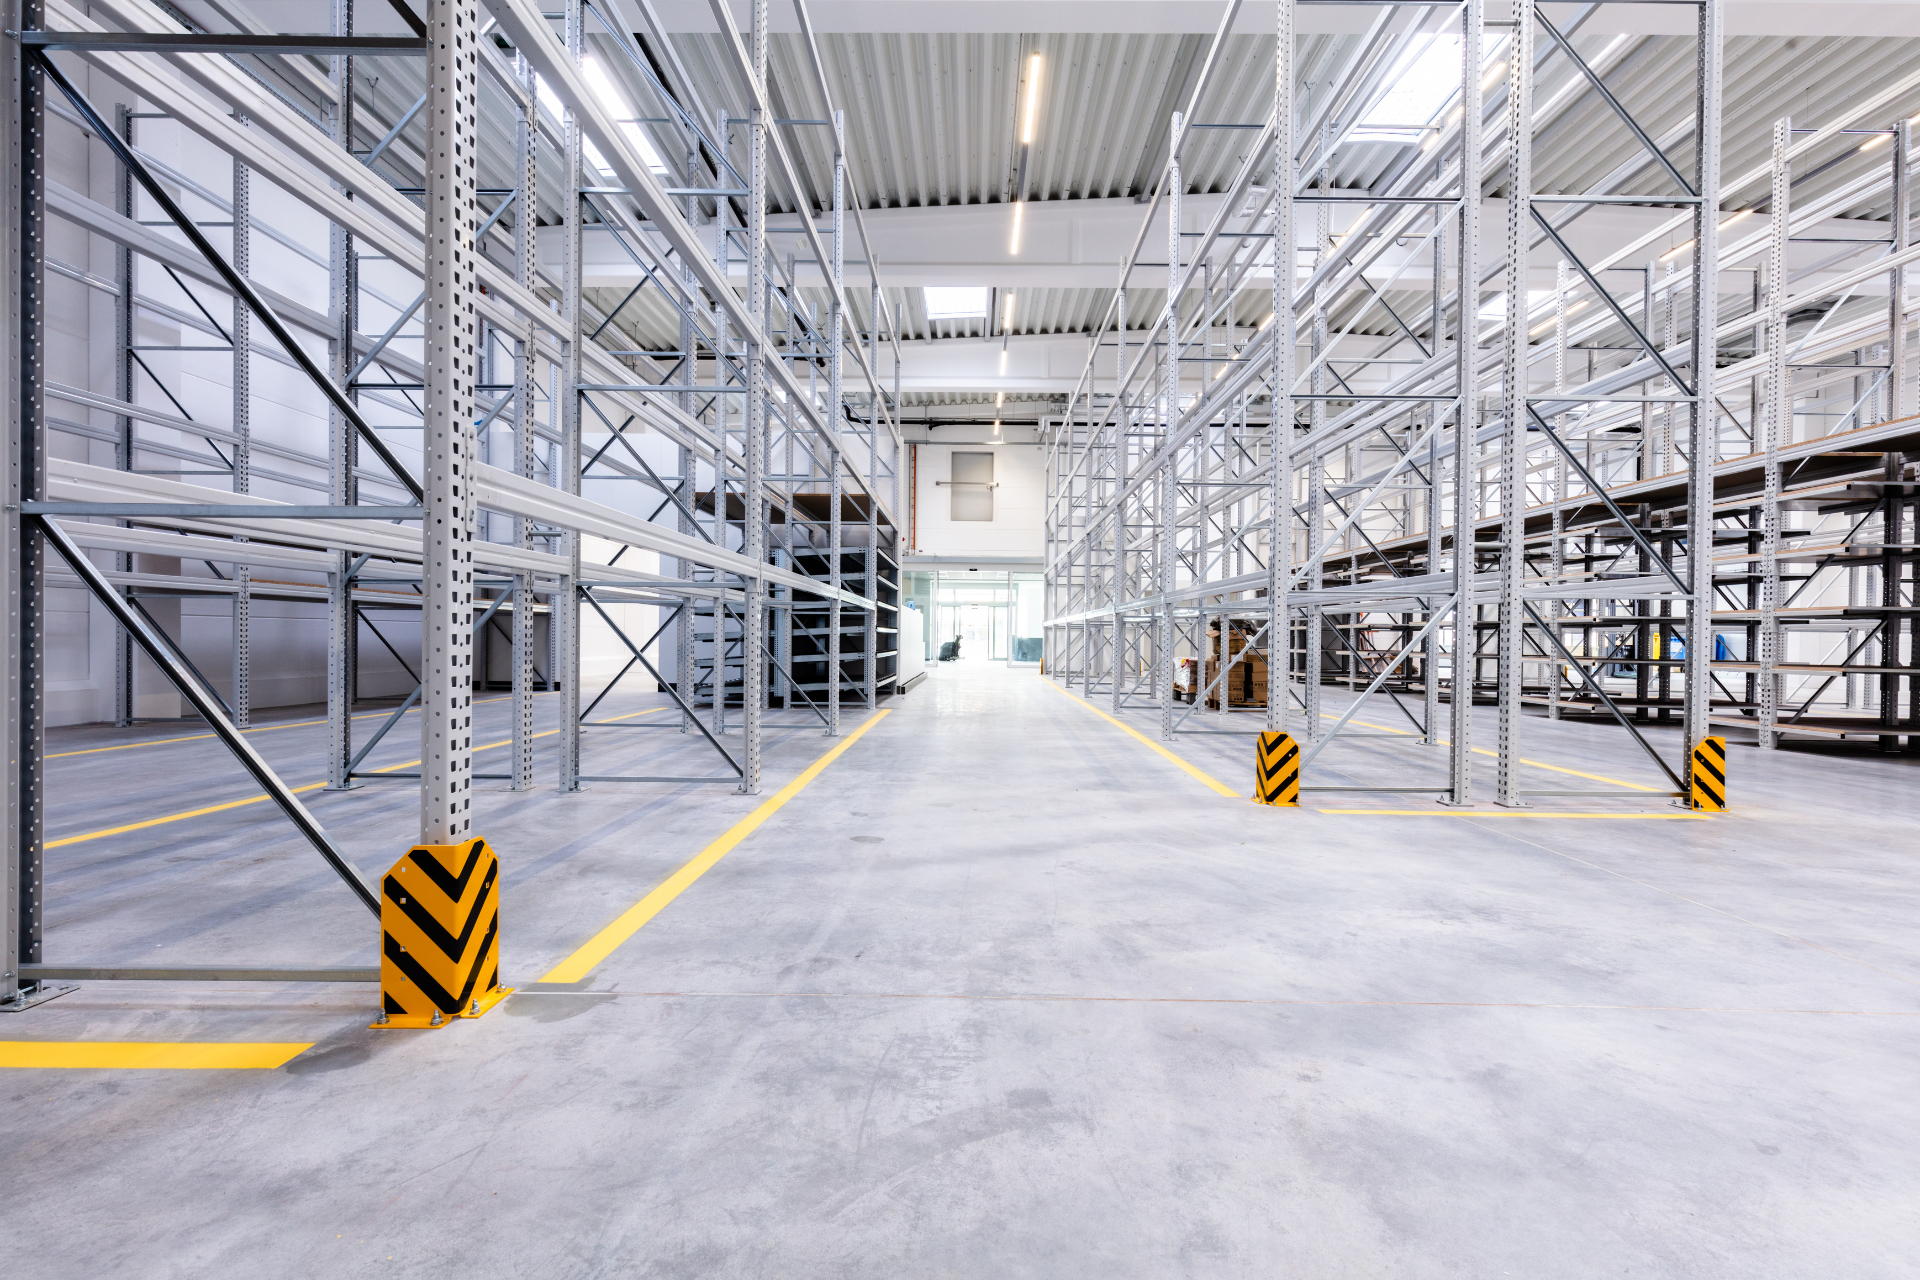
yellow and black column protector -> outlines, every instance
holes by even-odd
[[[484,840],[477,838],[455,845],[418,845],[392,867],[383,880],[381,912],[382,941],[381,976],[383,1011],[374,1027],[421,1028],[442,1026],[453,1017],[479,1017],[511,991],[499,986],[499,862]]]
[[[1297,742],[1289,734],[1282,732],[1261,732],[1257,740],[1255,801],[1267,805],[1298,806],[1300,785],[1300,756]]]
[[[1689,777],[1691,807],[1696,810],[1720,812],[1728,809],[1726,777],[1727,764],[1725,738],[1718,736],[1709,736],[1701,739],[1692,750]]]

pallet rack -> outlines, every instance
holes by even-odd
[[[1194,120],[1207,76],[1171,121],[1168,161],[1077,389],[1048,439],[1047,585],[1050,671],[1115,708],[1157,713],[1161,735],[1288,730],[1305,740],[1305,771],[1372,693],[1391,693],[1425,745],[1446,748],[1444,774],[1410,756],[1401,790],[1474,801],[1472,705],[1490,703],[1498,718],[1496,802],[1527,806],[1518,768],[1528,710],[1601,716],[1627,726],[1678,798],[1696,741],[1737,726],[1771,747],[1786,733],[1866,735],[1913,745],[1914,446],[1908,312],[1910,115],[1920,101],[1920,77],[1906,75],[1809,130],[1780,121],[1769,160],[1722,180],[1723,3],[1701,0],[1691,37],[1584,36],[1597,4],[1554,17],[1528,0],[1493,22],[1480,0],[1454,6],[1370,5],[1362,36],[1296,39],[1292,0],[1278,5],[1274,99],[1233,120]],[[1221,618],[1248,621],[1290,679],[1258,717],[1175,703],[1172,670]],[[1414,60],[1446,37],[1460,57],[1451,101],[1400,142],[1366,144],[1367,115]],[[1182,227],[1180,154],[1201,128],[1247,126],[1260,117],[1258,141],[1204,229]],[[1604,165],[1578,165],[1545,145],[1576,108],[1609,123]],[[1127,286],[1164,278],[1167,298],[1144,327],[1127,316]],[[1638,731],[1643,720],[1675,722],[1680,742],[1660,745]],[[1662,90],[1629,102],[1627,73]],[[1322,711],[1325,687],[1345,689],[1344,710]],[[1230,3],[1214,51],[1236,20]]]
[[[887,574],[901,493],[897,342],[804,0],[799,95],[824,108],[817,119],[774,119],[766,0],[755,0],[745,34],[719,9],[725,88],[695,82],[646,3],[646,48],[600,0],[569,0],[555,13],[519,0],[314,4],[315,35],[276,35],[241,2],[220,6],[226,29],[205,30],[150,0],[6,0],[7,72],[8,503],[0,528],[0,572],[15,608],[3,636],[6,864],[0,883],[0,1009],[29,1008],[75,977],[139,974],[119,964],[50,963],[42,895],[47,591],[80,584],[118,624],[117,715],[132,720],[137,649],[195,708],[362,903],[377,911],[378,893],[244,738],[255,668],[251,605],[267,598],[325,605],[330,787],[365,786],[351,712],[368,611],[409,610],[425,633],[417,688],[372,739],[417,705],[422,718],[421,826],[394,842],[452,843],[467,834],[475,631],[509,650],[514,711],[513,789],[536,786],[532,694],[553,688],[561,706],[553,782],[715,782],[757,792],[764,717],[796,685],[857,691],[860,706],[886,695],[895,574]],[[593,774],[580,678],[582,629],[604,622],[630,655],[618,680],[649,674],[721,765],[713,776],[621,780]],[[115,312],[113,393],[50,376],[47,323],[53,289],[109,300]],[[142,601],[212,593],[233,602],[232,698],[223,701]],[[164,327],[170,358],[228,361],[230,418],[205,422],[186,411],[145,337]],[[795,620],[822,609],[858,620],[851,672],[790,677]],[[122,175],[116,202],[100,202],[47,176],[52,146],[106,149]],[[311,439],[269,429],[257,374],[270,367],[312,402]],[[145,140],[158,127],[232,158],[229,183],[168,165]],[[634,265],[641,282],[618,297],[584,284],[587,258],[604,247]],[[606,609],[612,602],[652,605],[665,620],[652,637],[629,635]],[[813,549],[848,542],[860,571],[808,574]],[[210,576],[145,572],[133,556],[206,561]],[[339,971],[239,968],[229,978],[339,980]],[[813,707],[829,734],[839,733],[841,696]],[[620,549],[603,564],[581,555],[589,536]],[[768,206],[805,214],[771,238]],[[658,556],[658,568],[620,563],[628,551]],[[91,269],[99,245],[111,245],[112,272]],[[829,172],[802,175],[805,158],[825,155]],[[869,282],[849,280],[849,248]]]

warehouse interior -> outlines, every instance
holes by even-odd
[[[1912,833],[1920,804],[1920,379],[1910,298],[1920,7],[1914,0],[1098,0],[0,0],[8,65],[3,696],[0,1190],[13,1208],[9,1276],[105,1275],[1909,1275],[1920,1229]]]

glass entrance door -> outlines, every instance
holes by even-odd
[[[957,638],[960,642],[959,659],[1007,661],[1010,652],[1011,624],[1011,593],[1006,573],[969,572],[962,574],[941,572],[938,584],[936,614],[939,626],[932,640],[934,647]]]

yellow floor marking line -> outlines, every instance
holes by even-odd
[[[83,749],[47,754],[44,759],[54,759],[151,747],[216,738],[216,734],[206,733],[178,737],[87,749]],[[312,721],[271,727],[280,728],[304,727],[314,724],[321,724],[325,721]],[[265,732],[266,729],[249,729],[242,732],[251,733]]]
[[[270,797],[264,794],[249,797],[82,834],[46,841],[43,848],[51,849],[171,823],[268,801]],[[325,787],[324,781],[291,788],[296,795]]]
[[[309,1043],[197,1043],[0,1041],[0,1068],[57,1069],[277,1069],[313,1045]]]
[[[1610,784],[1629,789],[1647,792],[1661,792],[1660,788],[1636,783],[1519,757],[1519,763],[1546,770]],[[1417,736],[1408,731],[1389,726],[1353,720],[1350,724],[1403,736]],[[1470,748],[1471,753],[1498,758],[1498,752],[1483,748]],[[1322,719],[1333,720],[1339,718],[1322,712]],[[1438,745],[1449,745],[1448,740],[1438,740]]]
[[[51,759],[119,751],[194,741],[214,739],[218,736],[212,732],[179,737],[47,754],[44,758]],[[309,727],[327,724],[325,719],[262,726],[240,730],[241,733],[250,735],[300,727]],[[390,709],[351,716],[354,721],[391,716]],[[473,706],[506,700],[511,694],[491,699],[475,700]],[[413,714],[418,708],[411,708],[405,714]]]
[[[257,795],[114,827],[45,842],[44,848],[53,849],[91,840],[130,832],[269,801],[271,797],[263,793]],[[371,770],[375,773],[391,773],[418,766],[422,762],[416,759]],[[641,716],[666,709],[661,706],[609,718],[614,721]],[[512,740],[508,739],[472,748],[475,753],[512,745]],[[324,781],[290,788],[295,795],[324,788]],[[532,735],[535,740],[556,734],[560,730],[554,729]]]
[[[1708,815],[1688,812],[1664,813],[1595,813],[1541,812],[1511,809],[1473,810],[1357,809],[1317,809],[1318,813],[1338,815],[1407,816],[1450,818],[1563,818],[1629,820],[1712,820]]]
[[[1564,1011],[1820,1015],[1824,1016],[1920,1018],[1920,1010],[1773,1007],[1763,1006],[1650,1006],[1502,1001],[1389,1000],[1127,995],[1079,995],[1064,993],[1015,993],[780,990],[774,991],[702,990],[622,991],[619,997],[642,999],[818,999],[888,1001],[938,1001],[967,1002],[1293,1006],[1344,1008],[1475,1009]]]
[[[1203,771],[1121,721],[1043,677],[1042,683],[1068,697],[1133,737],[1218,793],[1231,798],[1246,798],[1242,791],[1226,786]]]
[[[883,709],[872,716],[785,786],[702,851],[540,979],[541,983],[564,983],[580,981],[671,902],[822,773],[835,760],[891,711]]]
[[[1549,764],[1524,758],[1518,758],[1521,764],[1559,773],[1605,783],[1636,791],[1660,794],[1665,794],[1660,787],[1639,784],[1602,775]],[[1490,749],[1470,748],[1475,753],[1497,758],[1498,753]]]

